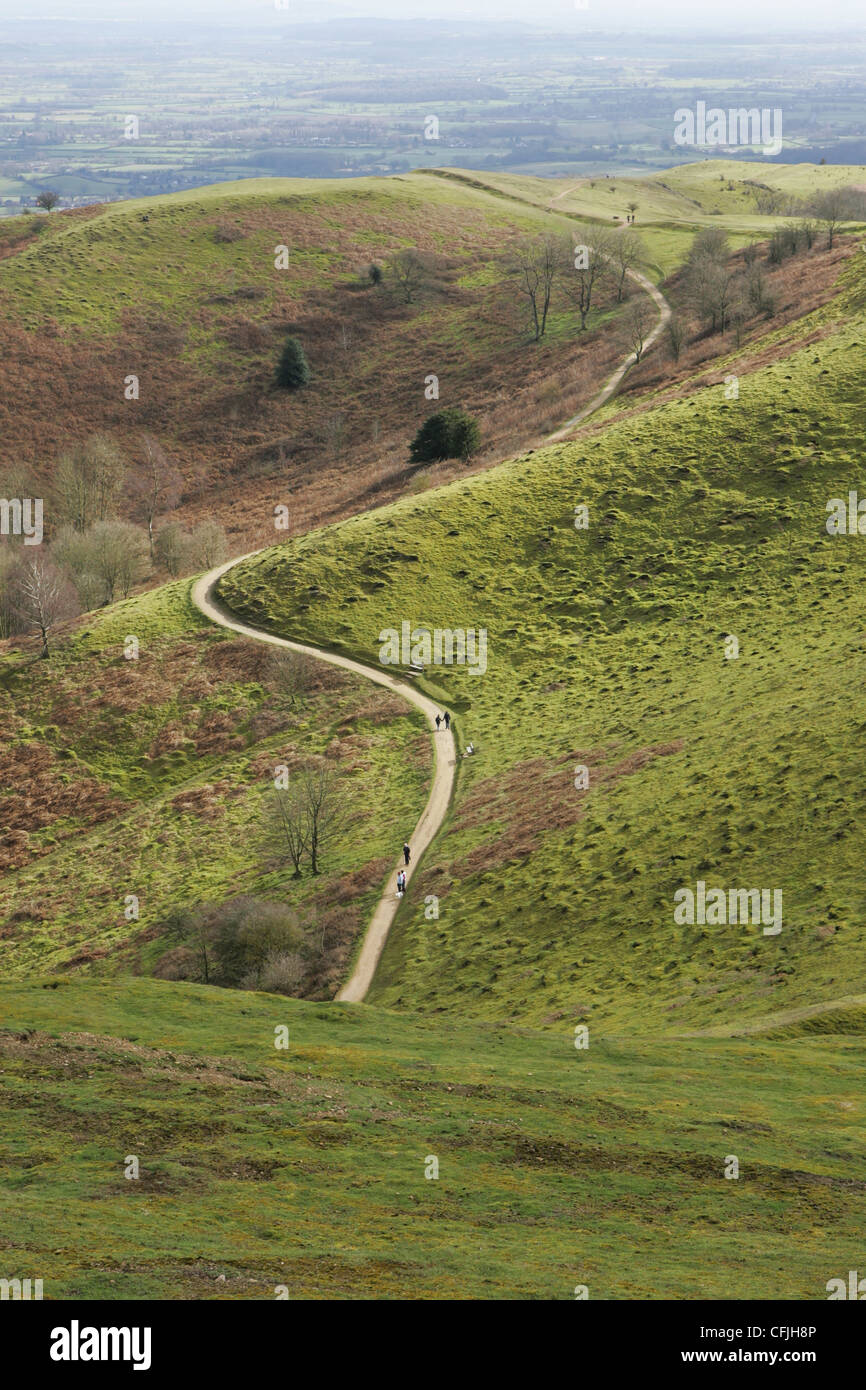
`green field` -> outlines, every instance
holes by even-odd
[[[726,1043],[594,1038],[579,1051],[569,1033],[541,1034],[449,1018],[430,1021],[361,1006],[314,1006],[280,998],[126,980],[96,983],[50,979],[2,988],[4,1106],[0,1113],[4,1199],[0,1230],[6,1263],[44,1277],[46,1298],[273,1299],[281,1287],[294,1299],[572,1299],[581,1284],[591,1299],[822,1299],[828,1280],[858,1265],[866,1188],[862,1178],[862,1037]],[[289,1049],[274,1048],[275,1028],[289,1027]],[[732,1155],[741,1165],[736,1182],[723,1176]],[[139,1179],[125,1178],[131,1157],[139,1159]],[[431,1157],[439,1160],[438,1178],[424,1178]]]

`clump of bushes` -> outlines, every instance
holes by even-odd
[[[460,407],[451,407],[437,412],[429,417],[420,428],[410,446],[410,456],[413,463],[434,462],[452,458],[459,458],[465,462],[477,452],[481,442],[480,430],[477,421]]]
[[[307,969],[302,951],[304,935],[295,913],[285,905],[243,895],[221,904],[204,904],[195,908],[175,911],[164,924],[165,934],[174,943],[159,959],[153,972],[157,977],[170,980],[184,980],[226,987],[292,994],[298,990]]]

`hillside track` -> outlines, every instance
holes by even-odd
[[[218,566],[195,581],[191,593],[193,603],[211,621],[244,636],[283,649],[294,651],[352,672],[387,688],[417,708],[424,714],[433,736],[434,752],[433,778],[429,796],[421,816],[411,835],[406,836],[411,848],[411,862],[405,871],[408,882],[445,819],[453,790],[456,770],[456,746],[453,732],[443,727],[437,731],[435,721],[442,708],[411,684],[394,676],[385,668],[376,668],[326,650],[274,635],[239,620],[216,599],[214,591],[221,577],[234,567],[261,552],[254,552]],[[396,894],[396,873],[402,866],[402,853],[389,876],[388,885],[373,914],[350,978],[335,997],[342,1002],[361,1002],[368,991],[400,902]],[[406,833],[401,830],[398,834],[401,839]]]
[[[216,584],[229,570],[263,552],[257,551],[228,561],[196,579],[191,591],[192,602],[210,621],[252,639],[297,652],[353,672],[391,690],[424,713],[434,740],[434,769],[431,790],[422,815],[408,839],[413,856],[406,872],[407,882],[445,820],[454,788],[457,760],[455,739],[451,730],[436,730],[435,719],[441,708],[418,689],[381,668],[373,667],[318,647],[298,643],[242,622],[215,598]],[[396,873],[402,865],[402,855],[389,876],[388,885],[372,916],[350,977],[335,998],[341,1002],[362,1002],[370,987],[400,903],[396,893]],[[563,425],[547,442],[562,440],[611,398],[636,358],[632,352],[614,372],[601,391],[587,406]],[[659,321],[648,338],[644,351],[648,350],[659,336],[672,313],[668,302],[647,277],[632,270],[631,277],[652,297],[659,309]]]

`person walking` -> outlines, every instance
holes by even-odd
[[[437,714],[435,721],[437,732],[440,730],[441,716]]]
[[[404,861],[406,866],[408,867],[410,860],[410,853],[411,855],[410,847],[408,843],[404,843],[403,848]]]
[[[451,718],[450,713],[446,711],[443,716],[444,721],[446,730],[450,730],[450,726]]]
[[[400,869],[397,876],[397,892],[398,896],[402,896],[405,891],[405,885],[406,881],[404,872]]]

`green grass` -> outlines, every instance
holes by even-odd
[[[599,1039],[578,1051],[568,1030],[547,1035],[450,1019],[430,1022],[366,1007],[308,1005],[274,997],[139,980],[48,981],[0,987],[6,1103],[0,1115],[0,1233],[6,1277],[43,1277],[46,1298],[273,1298],[280,1285],[295,1299],[392,1298],[573,1299],[576,1285],[587,1285],[591,1299],[824,1299],[827,1280],[858,1266],[864,1206],[861,1106],[863,1038],[715,1043]],[[274,1048],[275,1028],[289,1027],[289,1050]],[[740,1160],[737,1181],[723,1176],[731,1154]],[[439,1159],[439,1179],[424,1179],[429,1156]],[[123,1176],[132,1155],[140,1161],[138,1181]]]
[[[858,257],[832,313],[839,321],[830,336],[741,379],[739,401],[725,401],[722,385],[595,429],[574,441],[300,539],[235,569],[220,582],[223,600],[254,622],[376,661],[380,630],[408,621],[431,628],[484,627],[490,636],[487,675],[441,667],[435,677],[479,755],[462,765],[454,813],[409,894],[413,907],[390,942],[371,997],[384,1005],[544,1024],[562,1017],[645,1031],[746,1019],[847,994],[865,967],[859,692],[865,674],[859,605],[865,555],[858,539],[826,535],[826,502],[859,485],[865,395],[862,374],[864,264]],[[712,886],[781,888],[785,930],[776,938],[749,927],[678,927],[673,922],[673,893],[702,879]],[[432,892],[442,898],[439,922],[425,921],[422,898]],[[589,792],[573,788],[577,764],[591,766]],[[590,529],[574,530],[574,506],[590,506]],[[740,640],[739,658],[724,657],[729,633]]]
[[[167,946],[160,926],[173,910],[249,892],[289,903],[312,932],[340,900],[350,940],[366,921],[380,893],[385,871],[426,800],[431,758],[421,716],[358,678],[325,669],[327,682],[294,705],[271,682],[265,649],[208,626],[189,600],[190,580],[184,580],[115,606],[88,620],[47,664],[8,660],[0,676],[0,706],[8,733],[4,749],[17,764],[15,808],[26,797],[29,859],[0,877],[0,923],[5,923],[4,973],[7,978],[75,966],[102,971],[150,967]],[[322,878],[291,879],[291,866],[273,859],[263,846],[274,767],[325,753],[339,771],[348,824],[326,849]],[[141,643],[138,661],[126,661],[122,643],[133,634]],[[130,923],[124,910],[128,894],[140,898],[140,917]],[[346,875],[358,877],[349,891],[340,885]],[[105,810],[91,814],[93,796]]]
[[[342,925],[348,958],[381,890],[384,870],[427,797],[431,749],[418,719],[358,678],[336,677],[292,709],[256,663],[264,650],[205,626],[183,580],[88,617],[48,663],[0,665],[4,749],[34,764],[16,788],[52,814],[29,832],[38,857],[0,879],[0,1036],[6,1105],[0,1111],[0,1275],[44,1279],[46,1297],[138,1298],[323,1298],[570,1298],[585,1283],[592,1299],[825,1299],[827,1281],[857,1267],[863,1218],[864,906],[862,539],[826,535],[826,501],[862,483],[866,263],[858,255],[831,305],[765,339],[774,363],[748,373],[734,354],[713,366],[740,372],[740,399],[726,402],[721,384],[672,401],[647,391],[610,404],[577,439],[291,541],[232,571],[220,585],[226,603],[257,624],[376,663],[383,627],[485,627],[490,641],[486,675],[440,667],[425,684],[454,713],[459,746],[472,739],[446,825],[414,876],[365,1006],[333,1005],[140,978],[164,949],[160,923],[174,907],[248,891],[290,902],[303,919]],[[364,235],[409,238],[422,215],[443,247],[462,217],[491,228],[547,226],[538,179],[417,176],[350,187],[265,181],[152,200],[151,245],[136,207],[116,207],[6,261],[1,280],[9,311],[112,327],[130,260],[168,316],[182,318],[206,285],[243,284],[267,238],[220,245],[207,238],[208,219],[285,208],[333,237],[364,202]],[[259,835],[268,770],[286,751],[335,754],[350,819],[319,880],[293,881],[263,854]],[[719,193],[696,165],[640,183],[656,275],[673,266]],[[673,924],[673,892],[701,878],[711,886],[782,888],[784,931]],[[423,309],[413,327],[446,352],[486,352],[459,313],[440,321]],[[66,794],[87,780],[121,804],[93,824]],[[749,233],[732,170],[722,219],[736,239]],[[604,216],[608,192],[561,199],[564,215]],[[51,261],[58,240],[89,298],[83,307]],[[490,284],[490,262],[474,260],[465,289]],[[303,261],[307,275],[343,273],[325,255]],[[142,921],[124,921],[125,894],[141,895]],[[191,326],[196,352],[210,352],[205,318]],[[129,634],[142,643],[138,664],[122,657]],[[574,530],[574,507],[586,503],[589,531]],[[574,788],[576,765],[590,767],[589,791]],[[123,1177],[131,1154],[142,1164],[138,1182]],[[289,1051],[273,1047],[280,1026],[290,1027]],[[741,655],[726,661],[724,639],[734,633]],[[577,1026],[589,1027],[589,1048],[574,1047]],[[741,177],[778,175],[752,163]],[[723,1177],[733,1154],[742,1176]]]

